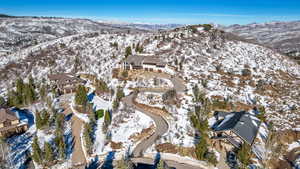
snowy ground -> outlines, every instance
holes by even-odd
[[[9,154],[11,161],[10,161],[14,169],[18,169],[23,167],[32,150],[31,144],[35,135],[38,136],[39,144],[42,149],[45,142],[53,142],[54,134],[54,128],[49,128],[51,129],[46,131],[42,130],[37,130],[34,122],[35,116],[35,111],[40,111],[44,108],[43,104],[38,103],[31,106],[26,109],[12,110],[16,112],[17,116],[20,117],[21,122],[25,122],[29,124],[29,129],[25,133],[11,137],[7,141],[10,147],[10,152]],[[61,164],[54,165],[54,168],[67,168],[71,158],[72,152],[72,137],[71,122],[69,118],[66,118],[64,136],[66,143],[66,154],[67,160]]]
[[[147,116],[140,112],[132,110],[126,112],[122,104],[119,112],[118,112],[112,116],[112,123],[109,128],[109,132],[111,135],[111,141],[115,142],[116,143],[122,143],[122,147],[119,151],[120,153],[124,153],[128,151],[132,151],[137,142],[133,142],[135,141],[131,139],[128,139],[135,134],[139,133],[144,129],[148,128],[152,125],[154,124],[154,123],[151,118]],[[96,138],[95,146],[94,148],[97,155],[107,154],[108,152],[112,151],[112,149],[109,145],[105,146],[106,140],[106,134],[104,134],[102,129],[103,123],[103,118],[97,121]]]
[[[163,105],[162,95],[161,93],[149,92],[140,92],[137,97],[136,100],[139,103],[145,104],[153,107],[157,107],[161,108],[165,107]]]

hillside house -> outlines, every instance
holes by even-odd
[[[131,55],[133,56],[129,56],[124,60],[122,65],[123,69],[127,70],[131,70],[135,69],[136,70],[140,70],[138,69],[149,71],[164,72],[167,67],[167,64],[158,57],[156,56],[138,55]]]
[[[62,73],[60,74],[56,74],[48,75],[49,80],[56,86],[59,91],[60,92],[65,94],[66,93],[70,93],[75,92],[78,85],[82,85],[86,83],[85,82],[83,79],[81,79],[75,75],[70,73]]]
[[[235,147],[239,148],[241,145],[245,143],[251,146],[252,146],[253,143],[256,137],[261,123],[259,119],[254,116],[256,115],[243,111],[239,112],[233,112],[229,113],[223,112],[216,112],[215,114],[216,122],[212,127],[214,134],[215,135],[211,138],[213,139],[222,140],[230,144]]]
[[[8,109],[6,109],[2,108],[1,110],[0,108],[0,136],[2,136],[7,137],[17,133],[20,133],[26,131],[28,128],[28,124],[26,123],[21,123],[19,118],[16,115],[16,114]]]

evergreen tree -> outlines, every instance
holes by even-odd
[[[104,122],[107,126],[111,123],[111,115],[109,111],[107,111],[109,110],[105,111],[104,119],[105,117]]]
[[[59,158],[64,159],[66,156],[66,151],[65,153],[66,147],[64,139],[63,130],[64,132],[64,115],[62,114],[57,114],[56,117],[55,122],[56,128],[55,133],[55,137],[54,141],[56,145],[58,148],[58,150]]]
[[[36,163],[41,164],[42,162],[42,151],[40,147],[39,146],[38,140],[37,136],[35,136],[32,144],[32,152],[33,150],[32,154],[32,158]]]
[[[66,151],[65,153],[66,147],[63,136],[61,136],[60,138],[59,136],[59,141],[58,148],[59,156],[61,159],[65,159],[66,157]]]
[[[160,163],[158,163],[156,168],[159,169],[165,169],[164,164],[164,162],[161,158],[159,162]]]
[[[85,142],[88,153],[92,153],[92,148],[93,144],[92,139],[92,125],[89,123],[85,123],[83,137],[84,135],[85,141]]]
[[[6,105],[5,99],[1,96],[0,97],[0,107]]]
[[[45,141],[44,148],[45,156],[45,160],[48,162],[52,162],[54,159],[53,151],[50,144],[46,142]]]
[[[116,95],[116,98],[119,102],[125,95],[122,88],[118,87]]]
[[[23,96],[24,90],[24,84],[22,79],[20,78],[18,78],[16,82],[16,98],[17,96],[16,101],[17,102],[16,105],[20,105],[24,103],[23,99],[24,100]]]
[[[40,96],[40,99],[44,101],[46,97],[46,89],[45,85],[41,85],[39,92]]]
[[[64,125],[64,114],[60,114],[62,113],[58,114],[57,115],[55,120],[56,128],[59,129],[63,129]]]
[[[35,87],[34,80],[30,74],[29,79],[29,83],[28,83],[31,88],[32,86],[33,90]]]
[[[76,91],[75,99],[75,103],[78,105],[85,106],[88,100],[87,99],[87,92],[84,86],[83,85],[79,85]]]
[[[200,91],[198,85],[196,84],[193,88],[193,93],[195,101],[198,102],[199,100],[199,95]]]
[[[43,115],[42,113],[43,117],[42,119],[43,123],[42,123],[44,127],[45,125],[49,127],[50,121],[49,122],[50,118],[50,115],[48,111],[44,110],[43,111]]]
[[[23,80],[20,78],[18,78],[16,82],[16,91],[18,94],[22,94],[23,93],[24,85]]]
[[[36,96],[34,88],[29,85],[30,84],[25,84],[23,90],[24,94],[23,92],[24,103],[28,104],[32,104],[33,102],[34,100],[35,102]]]
[[[135,52],[138,52],[139,51],[139,47],[140,43],[137,43],[136,47],[135,48]]]
[[[35,120],[37,129],[41,129],[43,126],[43,120],[41,116],[40,112],[36,112]]]
[[[116,110],[119,106],[119,102],[116,98],[113,102],[113,109]]]
[[[207,145],[208,146],[206,141],[204,137],[202,137],[199,142],[196,146],[196,148],[195,152],[198,160],[204,160],[205,158],[205,156],[208,151]]]
[[[127,57],[131,55],[132,55],[132,51],[130,46],[128,46],[127,48],[126,46],[125,53],[125,57]]]
[[[237,157],[241,163],[242,164],[241,168],[246,169],[249,164],[250,164],[251,152],[251,147],[248,145],[247,144],[243,144],[240,148],[237,153]]]

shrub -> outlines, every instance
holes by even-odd
[[[251,70],[247,69],[243,69],[242,72],[242,76],[246,76],[244,77],[248,76],[251,76]]]
[[[208,152],[206,155],[207,161],[215,166],[216,166],[216,165],[218,162],[216,156],[213,152]]]
[[[162,95],[162,98],[164,102],[168,100],[174,99],[176,96],[176,90],[172,89],[170,90],[169,90]]]
[[[240,148],[237,153],[237,158],[238,158],[240,163],[242,164],[241,168],[245,169],[250,164],[251,152],[251,147],[249,145],[245,144],[243,144]]]
[[[212,29],[212,25],[208,24],[203,24],[204,30],[206,31],[210,31]]]
[[[128,70],[127,72],[126,70],[122,72],[122,76],[123,78],[127,78],[128,76]]]
[[[266,122],[266,118],[265,113],[266,115],[265,108],[262,106],[258,108],[259,114],[258,114],[255,116],[263,122]]]
[[[105,110],[102,109],[98,110],[95,112],[96,116],[96,118],[97,120],[103,117],[104,115],[104,111]]]
[[[130,46],[128,46],[127,48],[126,46],[125,53],[125,57],[129,57],[127,56],[132,55],[132,51]]]

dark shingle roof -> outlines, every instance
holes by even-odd
[[[131,55],[133,56],[128,56],[126,60],[125,61],[130,64],[132,64],[136,66],[142,66],[142,64],[151,64],[159,66],[164,66],[167,64],[161,60],[158,56],[154,56],[150,55],[149,56],[143,55]]]
[[[255,139],[260,125],[260,120],[254,116],[254,115],[244,111],[240,111],[242,112],[233,112],[225,116],[224,120],[220,121],[219,124],[215,126],[213,130],[216,131],[223,131],[230,130],[232,131],[240,137],[247,143],[251,145]]]
[[[63,73],[59,74],[56,74],[48,75],[49,80],[56,81],[57,81],[58,86],[59,85],[66,85],[71,84],[82,83],[85,81],[77,77],[73,74],[69,73]]]

